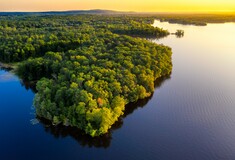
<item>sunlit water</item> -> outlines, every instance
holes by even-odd
[[[235,154],[235,44],[235,23],[219,24],[210,24],[204,27],[192,26],[186,26],[174,24],[162,23],[156,21],[154,25],[167,29],[171,32],[175,32],[178,29],[183,29],[186,35],[182,38],[177,38],[173,35],[163,39],[153,41],[167,45],[171,47],[173,51],[173,69],[171,77],[157,84],[155,93],[149,100],[141,101],[135,105],[129,105],[124,117],[113,127],[110,133],[101,138],[93,139],[84,135],[78,130],[72,128],[60,127],[54,127],[44,122],[37,123],[32,105],[34,94],[31,90],[27,90],[15,76],[8,72],[4,71],[0,71],[0,120],[1,124],[0,137],[0,160],[26,159],[78,159],[109,160],[210,160],[235,160]]]

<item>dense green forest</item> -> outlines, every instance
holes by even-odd
[[[205,26],[208,24],[206,23],[220,23],[231,22],[235,22],[235,14],[233,13],[227,13],[207,14],[200,14],[196,13],[198,14],[165,14],[151,15],[153,16],[148,15],[146,16],[161,20],[162,21],[166,21],[170,23],[174,23],[186,25],[190,25]]]
[[[171,48],[161,45],[156,44],[143,39],[149,37],[160,37],[167,36],[170,32],[150,25],[154,19],[145,17],[86,15],[68,16],[0,16],[0,62],[9,63],[19,62],[17,67],[16,72],[22,79],[37,82],[36,88],[37,92],[35,96],[34,103],[37,115],[52,121],[55,125],[60,124],[77,127],[83,130],[92,136],[98,136],[107,132],[123,113],[126,104],[151,96],[154,90],[154,81],[158,78],[171,73],[172,68],[171,55]]]
[[[167,36],[169,32],[160,28],[154,27],[150,25],[154,19],[152,18],[147,18],[115,16],[82,15],[78,16],[4,16],[0,17],[0,60],[3,62],[18,62],[26,59],[30,57],[42,57],[47,51],[62,52],[77,48],[78,44],[79,46],[90,45],[93,34],[99,32],[104,34],[108,31],[119,34],[141,37],[162,37]]]
[[[188,13],[139,13],[131,14],[126,13],[125,15],[131,17],[144,17],[148,19],[157,19],[163,22],[175,23],[176,24],[188,25],[205,26],[209,23],[218,23],[235,22],[235,13],[190,13],[192,14]]]

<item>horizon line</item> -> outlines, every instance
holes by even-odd
[[[100,9],[80,9],[76,10],[76,9],[74,10],[37,10],[39,11],[35,10],[29,11],[30,10],[23,11],[25,10],[14,10],[0,11],[0,12],[5,13],[40,13],[57,12],[68,12],[85,11],[83,12],[90,11],[107,11],[125,13],[132,13],[139,14],[137,13],[146,14],[168,14],[166,13],[175,14],[181,14],[185,13],[190,14],[220,14],[218,13],[224,14],[222,13],[231,14],[235,14],[235,11],[231,10],[202,10],[204,11],[196,10],[190,10],[192,11],[184,10],[166,11],[140,11],[122,10],[118,10]]]

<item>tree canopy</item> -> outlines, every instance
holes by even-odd
[[[171,56],[171,48],[153,43],[138,37],[143,37],[154,36],[159,37],[169,35],[168,31],[151,26],[152,19],[145,17],[125,17],[107,16],[82,15],[78,16],[36,16],[0,17],[0,35],[0,60],[4,62],[20,62],[16,71],[23,79],[31,81],[37,81],[37,92],[35,96],[34,103],[37,115],[51,121],[55,125],[60,124],[78,127],[92,136],[98,136],[106,133],[124,112],[126,104],[151,96],[154,91],[154,81],[158,78],[170,74],[172,69]]]

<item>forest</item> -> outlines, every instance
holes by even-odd
[[[34,104],[37,116],[50,120],[55,125],[62,124],[66,126],[78,127],[93,137],[105,134],[124,112],[126,104],[151,96],[154,91],[154,83],[158,78],[170,74],[172,69],[171,57],[172,53],[171,48],[148,41],[146,38],[151,37],[159,38],[169,35],[168,31],[161,28],[154,27],[151,25],[155,19],[151,17],[130,16],[92,15],[46,15],[42,16],[34,15],[30,16],[21,15],[19,16],[0,16],[0,61],[7,64],[11,64],[15,65],[15,72],[24,80],[37,82],[36,87],[36,94],[34,100]]]
[[[174,23],[186,25],[207,26],[206,25],[209,23],[220,23],[231,22],[235,22],[235,14],[233,13],[207,13],[187,14],[180,13],[176,14],[163,14],[151,15],[153,16],[148,15],[148,17],[152,17],[153,18],[158,19],[163,22],[166,21],[170,23]]]

